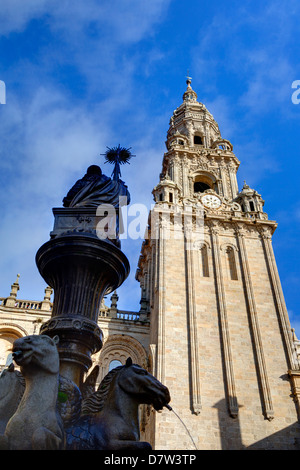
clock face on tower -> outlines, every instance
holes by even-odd
[[[218,209],[221,205],[222,204],[220,199],[218,196],[209,194],[205,194],[207,195],[202,196],[201,201],[203,205],[207,208],[212,209]]]

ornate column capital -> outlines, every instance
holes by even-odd
[[[214,220],[209,220],[207,223],[208,226],[211,234],[216,236],[219,235],[220,231],[220,223],[218,221]]]
[[[272,240],[272,235],[271,231],[269,227],[261,226],[257,228],[259,229],[258,230],[261,238],[265,240]]]

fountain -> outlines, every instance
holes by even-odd
[[[104,175],[98,166],[94,165],[88,168],[86,175],[73,186],[63,201],[65,207],[53,209],[55,219],[51,239],[40,248],[36,255],[36,262],[40,273],[48,285],[54,289],[53,309],[51,319],[41,327],[40,333],[53,337],[58,335],[60,339],[58,347],[60,358],[60,372],[81,387],[84,375],[91,366],[91,356],[102,348],[102,334],[97,323],[100,306],[103,296],[117,289],[124,281],[129,273],[129,262],[121,250],[117,231],[113,237],[98,239],[97,226],[105,219],[105,215],[97,216],[99,205],[110,206],[115,212],[115,219],[119,219],[119,198],[124,197],[130,202],[130,196],[126,185],[120,180],[114,181]]]
[[[13,360],[20,366],[22,374],[25,378],[24,393],[19,403],[13,403],[18,408],[7,423],[4,434],[0,436],[0,449],[65,449],[66,441],[77,442],[83,425],[90,442],[81,441],[74,448],[87,449],[151,449],[150,443],[139,443],[137,408],[139,403],[152,403],[155,409],[161,409],[170,401],[169,390],[146,371],[141,375],[137,366],[129,360],[120,372],[137,376],[137,389],[141,388],[140,377],[147,381],[148,394],[144,394],[140,401],[126,399],[126,403],[133,402],[132,407],[129,411],[122,402],[121,389],[116,388],[114,398],[123,412],[133,416],[128,422],[135,422],[135,428],[131,435],[128,429],[124,430],[128,437],[124,440],[122,427],[112,426],[113,414],[107,406],[104,413],[96,407],[89,407],[90,396],[84,396],[84,379],[92,364],[92,355],[102,348],[102,333],[98,325],[98,314],[103,296],[118,288],[128,276],[130,270],[128,259],[121,250],[119,236],[121,224],[121,205],[130,203],[130,195],[127,187],[120,177],[120,165],[129,162],[131,155],[130,149],[119,147],[106,150],[106,161],[114,164],[112,178],[105,176],[98,165],[91,165],[84,176],[76,182],[63,200],[63,207],[53,209],[54,226],[49,239],[36,253],[36,263],[41,276],[54,291],[53,308],[50,320],[42,324],[39,335],[33,335],[17,340],[13,346]],[[0,385],[9,379],[15,372],[11,368],[0,379]],[[46,414],[42,408],[45,402],[52,404]],[[45,396],[36,401],[40,387]],[[127,393],[134,397],[139,395],[130,389]],[[50,353],[57,358],[49,363]],[[42,431],[38,425],[44,422]],[[0,403],[0,418],[3,411]]]

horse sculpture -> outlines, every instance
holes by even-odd
[[[138,408],[140,404],[152,404],[156,410],[160,410],[169,403],[170,397],[168,389],[143,368],[136,364],[129,358],[124,366],[119,366],[108,373],[100,384],[97,391],[83,402],[82,409],[82,415],[75,425],[66,430],[66,450],[152,450],[150,443],[138,441],[140,437]]]
[[[0,375],[0,435],[5,432],[6,426],[9,420],[17,410],[19,404],[24,392],[25,388],[25,381],[23,375],[18,371],[14,369],[14,364],[12,363],[9,367],[5,368]]]
[[[33,335],[17,339],[13,345],[13,356],[15,361],[20,367],[21,373],[25,379],[25,391],[16,411],[7,423],[4,435],[0,436],[0,449],[21,450],[33,450],[62,449],[64,445],[64,431],[62,421],[57,409],[57,405],[59,378],[59,357],[55,341],[45,335]]]
[[[13,346],[13,359],[20,366],[21,372],[16,371],[11,363],[0,375],[0,422],[2,429],[0,433],[0,449],[21,450],[55,450],[59,449],[90,450],[151,450],[151,445],[146,442],[140,442],[138,404],[152,404],[157,411],[168,405],[170,398],[168,389],[144,369],[136,364],[129,358],[124,366],[117,367],[107,374],[96,391],[94,387],[99,368],[97,366],[86,379],[81,393],[78,387],[71,381],[59,375],[59,358],[55,340],[45,335],[34,335],[17,339]]]
[[[78,388],[76,384],[69,379],[59,375],[59,385],[58,392],[57,409],[62,419],[64,427],[68,427],[75,423],[80,416],[82,399],[95,392],[95,387],[97,376],[99,372],[99,366],[95,366],[93,370],[87,377],[85,381],[82,385],[82,391]],[[8,422],[16,411],[24,393],[25,389],[25,380],[21,372],[15,369],[13,362],[9,363],[0,374],[0,436],[4,433]]]

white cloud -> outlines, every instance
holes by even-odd
[[[11,0],[7,1],[1,1],[0,16],[0,27],[1,35],[7,35],[12,32],[19,32],[23,30],[31,20],[39,17],[44,14],[47,10],[47,4],[50,3],[46,0]]]
[[[131,0],[130,3],[126,0],[76,0],[76,2],[69,0],[9,0],[9,2],[2,2],[0,12],[0,30],[2,35],[6,35],[12,32],[21,32],[26,28],[31,20],[44,17],[50,17],[48,24],[52,29],[64,31],[69,37],[78,34],[86,33],[88,28],[96,36],[105,32],[106,37],[112,41],[133,42],[141,40],[147,34],[151,34],[152,26],[160,21],[171,0],[152,0],[148,2],[137,0]]]
[[[71,106],[67,99],[57,91],[45,87],[37,90],[32,100],[28,102],[28,106],[22,108],[14,100],[1,109],[3,125],[0,129],[0,140],[3,144],[1,150],[1,174],[3,178],[1,189],[2,216],[1,245],[2,249],[1,260],[2,269],[0,275],[1,285],[5,286],[8,279],[15,277],[18,271],[21,275],[27,298],[31,295],[36,298],[35,289],[41,290],[42,281],[35,266],[35,254],[40,245],[47,241],[53,225],[52,206],[61,206],[62,199],[76,179],[82,176],[89,165],[99,158],[100,150],[110,135],[106,128],[99,129],[98,124],[93,115],[89,115],[84,107]]]
[[[21,192],[25,194],[27,199],[38,194],[52,194],[56,191],[62,191],[65,181],[69,179],[68,174],[74,175],[79,171],[92,159],[96,158],[99,154],[99,149],[104,146],[103,139],[107,139],[108,132],[103,123],[100,129],[93,116],[83,107],[70,106],[70,102],[60,92],[42,87],[37,89],[31,102],[21,110],[15,102],[8,105],[3,110],[4,127],[0,131],[0,135],[8,142],[12,139],[14,140],[13,151],[8,155],[8,147],[4,146],[2,150],[2,165],[16,169],[15,165],[18,160],[17,169]],[[14,135],[19,121],[21,129],[16,140]]]
[[[99,164],[109,177],[112,169],[109,165],[102,166],[103,158],[99,155],[106,150],[106,145],[117,145],[119,110],[118,97],[110,99],[110,106],[105,106],[105,114],[101,112],[101,104],[93,109],[83,102],[75,104],[60,91],[45,85],[33,90],[31,97],[26,100],[26,105],[13,97],[5,107],[1,108],[3,125],[0,129],[0,140],[3,144],[1,150],[1,170],[5,176],[1,191],[1,200],[6,210],[2,219],[1,244],[2,248],[0,282],[4,288],[9,289],[8,283],[13,281],[17,273],[21,273],[21,285],[20,298],[33,298],[38,300],[43,294],[44,282],[40,276],[35,265],[35,254],[39,247],[48,240],[53,223],[52,207],[61,206],[62,198],[77,179],[83,176],[87,167],[91,164]],[[136,155],[130,166],[122,167],[122,174],[132,194],[133,203],[143,203],[150,207],[152,200],[151,191],[158,180],[163,152],[163,145],[156,149],[152,145],[153,134],[160,126],[160,122],[155,121],[142,128],[143,132],[137,134],[130,142]],[[120,299],[120,308],[138,308],[139,286],[135,279],[135,272],[142,240],[127,240],[123,242],[124,250],[131,262],[131,273]],[[134,111],[136,122],[146,122],[143,108]],[[141,173],[149,175],[146,181],[136,177]],[[115,121],[114,128],[110,128],[111,123]]]
[[[241,96],[240,105],[248,108],[252,113],[259,114],[269,111],[283,104],[285,109],[291,98],[291,86],[293,75],[293,67],[285,57],[280,57],[275,62],[271,52],[264,50],[262,51],[253,51],[249,56],[249,63],[254,65],[254,72],[248,80],[248,87],[244,94]]]
[[[275,109],[286,107],[290,103],[291,95],[291,84],[294,78],[293,60],[290,56],[290,46],[297,34],[297,24],[296,19],[299,14],[299,3],[294,1],[282,4],[282,2],[275,1],[270,4],[261,4],[258,11],[252,12],[251,2],[243,2],[234,12],[233,16],[229,14],[225,17],[222,9],[218,10],[210,23],[201,28],[198,43],[193,49],[193,58],[195,74],[202,78],[205,89],[210,93],[217,92],[220,88],[218,80],[221,73],[227,74],[227,82],[231,73],[234,82],[236,77],[244,81],[244,92],[238,94],[239,99],[237,103],[242,108],[254,114],[270,112]]]

